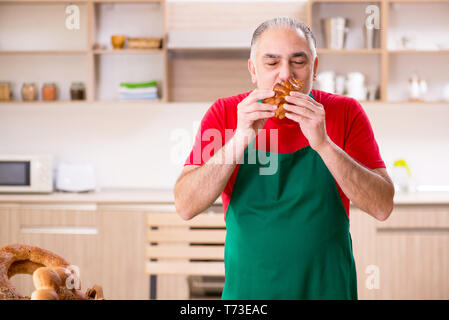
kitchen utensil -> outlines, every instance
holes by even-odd
[[[346,27],[347,19],[343,17],[333,17],[327,18],[322,20],[325,39],[326,39],[326,48],[340,50],[344,48],[346,34],[348,30]]]
[[[119,49],[123,48],[126,38],[124,35],[114,35],[112,36],[111,37],[111,42],[113,46],[114,49]]]
[[[368,49],[373,49],[374,47],[374,38],[376,31],[373,26],[367,27],[365,24],[364,29],[365,33],[365,48]]]
[[[368,98],[366,98],[370,101],[374,101],[376,99],[377,87],[376,85],[371,85],[367,87]]]

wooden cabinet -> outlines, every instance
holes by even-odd
[[[167,59],[165,23],[165,0],[111,1],[84,0],[71,3],[58,0],[39,1],[0,1],[0,41],[1,45],[0,54],[0,78],[12,83],[13,103],[21,103],[20,89],[24,80],[37,83],[39,89],[44,82],[50,80],[58,85],[58,100],[55,104],[71,101],[70,91],[71,83],[81,81],[85,83],[86,91],[85,101],[76,103],[91,103],[103,101],[119,101],[118,89],[121,82],[148,82],[154,80],[158,82],[158,100],[145,100],[145,103],[167,101],[166,63]],[[162,39],[162,46],[158,48],[144,49],[130,49],[126,42],[123,49],[113,49],[110,38],[114,35],[124,35],[128,38],[152,37]]]
[[[449,299],[449,206],[396,206],[390,218],[383,222],[378,221],[358,209],[352,209],[351,214],[351,230],[353,242],[354,254],[356,260],[358,277],[358,290],[360,299]]]
[[[173,205],[161,205],[45,204],[5,204],[0,206],[0,246],[12,243],[23,243],[38,246],[52,251],[62,256],[70,263],[79,267],[83,291],[97,283],[103,286],[105,297],[109,299],[150,299],[150,277],[145,268],[149,259],[148,217],[156,213],[174,214],[175,210]],[[350,221],[354,255],[357,268],[359,299],[449,299],[449,206],[425,205],[397,205],[389,219],[383,222],[378,221],[359,209],[352,207]],[[184,275],[164,274],[157,277],[157,299],[189,299],[188,277]],[[11,279],[22,294],[29,294],[34,290],[30,275],[17,275]],[[221,210],[221,207],[216,207],[213,211]]]
[[[98,281],[103,287],[105,295],[108,299],[149,299],[149,276],[145,273],[146,219],[145,210],[138,206],[133,208],[133,205],[122,206],[110,205],[106,206],[99,206],[99,213],[101,217],[101,248],[99,256],[103,263],[101,274]]]
[[[41,247],[51,251],[61,256],[74,266],[79,267],[82,291],[84,291],[99,281],[101,275],[102,265],[99,252],[99,218],[95,205],[47,205],[24,205],[10,210],[11,222],[11,232],[15,234],[16,242]],[[22,294],[30,294],[35,290],[29,275],[19,275],[12,278],[12,282]]]
[[[11,224],[10,213],[11,209],[11,205],[0,205],[0,247],[2,247],[5,245],[9,244],[13,239],[14,238],[12,234]]]
[[[140,0],[139,1],[115,0],[106,1],[90,0],[75,2],[80,24],[75,29],[69,14],[58,18],[70,6],[60,0],[40,1],[0,1],[0,19],[5,27],[0,29],[2,67],[0,77],[12,83],[15,101],[19,101],[21,84],[25,78],[40,84],[49,77],[60,87],[60,100],[70,101],[70,84],[73,80],[86,82],[87,103],[103,101],[119,101],[117,90],[120,82],[141,82],[153,79],[158,81],[160,102],[213,101],[219,97],[233,95],[253,88],[247,68],[251,36],[257,26],[265,20],[278,16],[287,16],[299,19],[311,27],[318,41],[319,70],[333,70],[341,76],[353,70],[365,73],[367,84],[379,87],[379,102],[407,102],[408,79],[411,75],[409,66],[428,82],[429,91],[426,99],[432,102],[442,101],[442,90],[448,69],[446,61],[449,52],[446,40],[448,25],[446,17],[449,6],[449,0],[427,1],[379,0],[375,1],[357,0],[326,0],[286,1],[279,5],[277,1],[204,1],[200,3],[193,1]],[[346,42],[350,38],[354,44],[342,50],[325,49],[322,19],[341,15],[349,20]],[[113,50],[109,38],[115,34],[124,34],[129,37],[157,37],[163,39],[162,47],[154,49],[129,49]],[[363,27],[370,16],[368,12],[379,14],[380,29],[376,29],[374,49],[365,49]],[[433,61],[428,65],[419,64],[422,59]],[[44,24],[49,28],[36,28]]]
[[[18,204],[0,206],[0,246],[14,243],[27,244],[44,248],[61,256],[73,265],[79,267],[82,291],[86,290],[96,284],[102,285],[106,299],[149,299],[149,276],[145,273],[146,221],[146,211],[138,206],[111,206],[91,204]],[[16,275],[10,280],[23,295],[30,295],[34,289],[30,275]]]

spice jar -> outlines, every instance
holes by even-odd
[[[73,82],[70,89],[71,100],[84,100],[85,98],[85,87],[83,83],[81,82]]]
[[[42,99],[45,101],[52,101],[56,100],[56,85],[53,83],[45,83],[42,88]]]
[[[35,84],[33,83],[24,83],[21,90],[22,96],[23,101],[33,101],[37,100],[37,88]]]
[[[0,82],[0,101],[10,101],[11,99],[11,87],[9,83],[7,82]]]

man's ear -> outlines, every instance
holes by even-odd
[[[316,80],[318,65],[318,57],[315,57],[313,71],[313,78],[314,82]]]
[[[251,77],[251,80],[253,84],[257,84],[257,79],[256,74],[255,67],[252,60],[250,59],[248,59],[248,69],[250,73]]]

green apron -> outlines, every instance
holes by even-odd
[[[297,299],[357,299],[357,287],[356,272],[352,249],[352,241],[349,229],[349,220],[343,205],[333,177],[318,154],[309,145],[292,153],[277,153],[278,165],[276,173],[271,175],[260,175],[260,168],[267,167],[271,164],[259,160],[268,158],[270,152],[254,149],[255,138],[246,149],[243,161],[240,165],[226,214],[225,267],[225,283],[221,299],[271,300],[280,299],[288,300]],[[248,150],[257,153],[255,161],[248,161]]]

